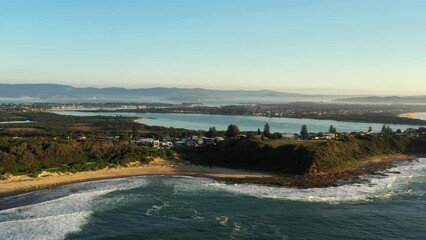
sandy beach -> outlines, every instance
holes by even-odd
[[[273,175],[254,172],[235,170],[216,167],[208,167],[183,164],[177,164],[173,162],[161,159],[156,159],[149,164],[142,164],[134,163],[127,167],[120,167],[108,168],[100,170],[74,173],[56,173],[44,172],[40,174],[38,178],[34,178],[27,176],[13,176],[6,180],[0,180],[0,196],[12,195],[18,193],[53,187],[73,183],[105,179],[125,177],[145,175],[179,175],[205,177],[222,178],[246,178],[269,177]]]
[[[5,180],[0,180],[0,196],[5,196],[63,185],[67,184],[90,181],[115,178],[149,175],[176,175],[202,177],[207,177],[227,180],[232,179],[239,182],[245,182],[244,178],[253,182],[262,182],[267,179],[276,178],[276,175],[264,173],[230,169],[217,167],[198,166],[186,164],[178,164],[174,162],[158,158],[147,164],[133,163],[126,167],[119,167],[107,168],[95,171],[91,171],[74,173],[60,173],[42,172],[37,179],[29,176],[12,176]],[[410,160],[418,157],[415,156],[400,154],[393,154],[395,155],[379,156],[361,162],[355,166],[342,172],[369,166],[396,161]],[[331,173],[324,173],[322,174],[317,174],[317,176],[328,175]]]
[[[426,115],[426,112],[413,112],[411,113],[404,113],[399,115],[399,117],[402,117],[414,119],[418,119],[418,116],[421,115]]]

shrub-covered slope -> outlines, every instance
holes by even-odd
[[[347,137],[341,141],[290,141],[286,140],[272,141],[246,140],[236,140],[208,146],[200,147],[194,150],[187,150],[182,154],[190,161],[195,164],[257,170],[289,174],[300,174],[326,172],[343,170],[369,158],[376,156],[402,153],[404,154],[426,152],[426,142],[419,139],[411,139],[406,137],[392,136],[365,136],[361,137]]]

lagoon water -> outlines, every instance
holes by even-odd
[[[420,114],[422,115],[418,115],[417,118],[419,119],[426,120],[426,114]]]
[[[251,116],[208,115],[206,114],[187,114],[165,113],[124,113],[102,112],[60,111],[55,111],[55,113],[66,115],[83,116],[115,116],[134,117],[143,118],[138,122],[152,126],[159,126],[190,129],[197,130],[208,130],[208,128],[214,126],[219,130],[225,130],[229,124],[235,124],[239,126],[240,130],[247,131],[253,131],[259,128],[262,129],[265,123],[269,123],[272,132],[285,132],[296,133],[300,132],[301,127],[304,123],[308,126],[308,130],[314,132],[327,132],[331,124],[340,132],[367,131],[370,125],[376,131],[381,131],[383,124],[338,121],[326,120],[303,119],[289,118],[274,118]],[[394,130],[399,129],[405,130],[406,128],[419,127],[411,125],[390,125]]]
[[[426,158],[411,162],[401,162],[379,175],[365,177],[363,183],[318,189],[301,189],[252,185],[230,185],[210,179],[176,176],[146,176],[105,180],[74,184],[0,199],[0,239],[189,239],[368,239],[426,239]]]

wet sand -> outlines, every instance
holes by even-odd
[[[175,175],[201,177],[206,177],[224,181],[230,183],[246,183],[287,186],[307,188],[308,187],[319,187],[332,186],[342,177],[346,178],[350,176],[355,177],[373,171],[379,166],[387,164],[396,161],[410,160],[418,158],[418,156],[399,154],[379,156],[360,162],[354,166],[347,169],[342,169],[336,172],[327,172],[290,177],[264,173],[216,167],[197,166],[186,164],[178,164],[173,161],[165,160],[158,158],[147,164],[133,163],[126,167],[119,167],[107,168],[95,171],[91,171],[74,173],[57,173],[43,172],[36,178],[28,176],[13,176],[5,180],[0,180],[0,196],[7,196],[41,189],[50,188],[67,184],[90,181],[125,177],[149,175]]]
[[[269,177],[273,175],[255,172],[235,170],[223,168],[199,166],[184,164],[177,164],[173,162],[161,159],[156,159],[149,164],[140,164],[134,163],[127,167],[121,167],[107,168],[95,171],[91,171],[74,173],[56,173],[44,172],[40,174],[38,178],[35,178],[27,176],[13,176],[5,180],[0,180],[0,196],[4,196],[41,189],[48,188],[73,183],[105,179],[146,175],[180,175],[191,176],[208,177],[217,179],[224,178],[256,178]]]

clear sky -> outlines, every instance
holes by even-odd
[[[176,87],[199,87],[219,89],[268,89],[294,92],[306,88],[313,92],[319,89],[348,93],[413,94],[426,94],[426,0],[420,0],[251,0],[82,0],[0,0],[0,83],[57,83],[78,86],[116,86],[132,88],[161,86]]]

